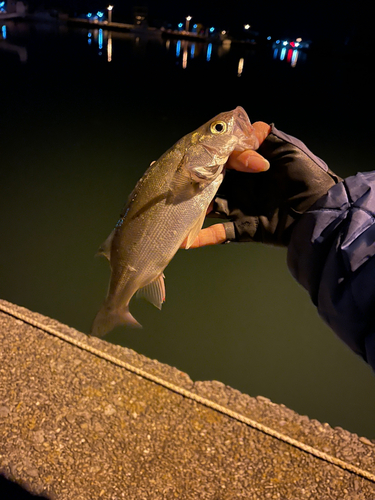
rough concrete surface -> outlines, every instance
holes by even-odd
[[[160,385],[56,337],[10,314],[0,311],[0,474],[19,484],[32,493],[59,500],[124,499],[255,499],[349,499],[353,500],[375,499],[375,484],[370,480],[324,460]],[[370,440],[297,414],[282,405],[277,405],[262,397],[252,398],[218,382],[194,382],[185,374],[176,369],[144,357],[131,350],[89,337],[56,321],[0,300],[13,311],[53,328],[130,364],[220,404],[240,414],[375,475],[375,446]]]

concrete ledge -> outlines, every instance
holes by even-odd
[[[262,397],[252,398],[218,382],[193,382],[186,374],[129,350],[86,335],[53,320],[0,300],[0,473],[33,493],[60,500],[121,499],[294,499],[375,499],[375,446],[370,440],[299,415],[282,405],[277,405]],[[52,328],[93,348],[209,400],[311,447],[366,472],[370,478],[328,462],[231,417],[151,381],[44,331],[43,327]],[[29,325],[28,319],[40,325]]]

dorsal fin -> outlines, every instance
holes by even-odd
[[[114,229],[103,243],[98,250],[97,254],[95,255],[100,256],[102,256],[101,255],[105,257],[110,261],[110,256],[112,243],[115,232],[115,229]]]

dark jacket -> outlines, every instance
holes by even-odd
[[[343,341],[375,369],[375,172],[361,173],[343,180],[331,171],[323,160],[314,155],[301,141],[278,130],[273,124],[271,132],[257,151],[270,161],[271,167],[268,171],[260,174],[251,174],[228,170],[216,200],[215,213],[230,219],[225,225],[228,241],[256,241],[288,247],[288,266],[293,276],[309,293],[321,316]]]
[[[343,341],[375,369],[375,172],[366,172],[350,177],[334,186],[309,209],[303,214],[293,228],[288,249],[288,266],[293,276],[309,293],[321,316]]]

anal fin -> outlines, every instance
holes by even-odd
[[[139,289],[136,294],[137,297],[143,297],[159,309],[161,309],[162,304],[165,300],[165,293],[164,274],[162,273],[153,281],[144,287]]]

